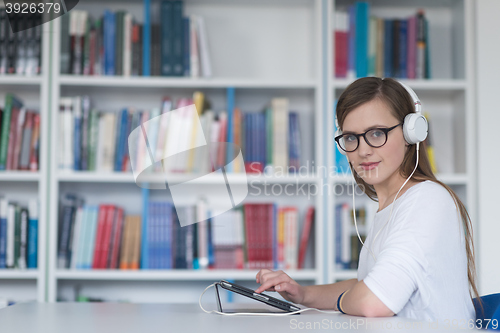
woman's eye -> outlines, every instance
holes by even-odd
[[[371,136],[375,138],[376,138],[380,137],[384,135],[384,132],[381,130],[376,129],[376,130],[371,131]]]
[[[352,135],[346,135],[345,137],[344,135],[344,140],[347,142],[355,142],[357,140],[356,136]]]

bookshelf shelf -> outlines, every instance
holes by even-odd
[[[16,85],[33,86],[37,86],[41,85],[44,79],[42,76],[30,76],[18,75],[12,74],[14,75],[0,75],[0,85]]]
[[[400,81],[410,86],[414,90],[423,92],[428,91],[440,91],[444,92],[449,91],[463,91],[467,88],[469,83],[465,80],[461,79],[454,79],[446,80],[448,79],[422,80],[404,80],[400,80]],[[354,80],[344,79],[334,79],[332,83],[332,89],[342,90],[346,88]]]
[[[469,178],[467,174],[436,174],[436,178],[441,181],[448,185],[467,185],[469,182]],[[352,184],[353,180],[351,174],[344,174],[338,175],[332,177],[331,179],[333,183],[338,184],[348,185]]]
[[[217,78],[208,78],[210,79],[182,77],[176,78],[154,77],[123,77],[101,76],[62,75],[61,75],[59,81],[62,86],[77,86],[100,87],[126,87],[146,89],[147,88],[225,88],[229,87],[240,88],[282,88],[305,89],[314,89],[318,83],[313,80],[273,80]]]
[[[103,173],[89,172],[85,171],[77,172],[66,171],[58,174],[57,178],[59,182],[84,182],[107,183],[134,183],[134,178],[132,173],[115,172]],[[260,175],[230,174],[232,181],[236,184],[243,184],[246,182],[271,183],[295,183],[299,184],[306,183],[314,183],[318,181],[318,177],[311,175],[304,175],[274,176]],[[163,182],[168,178],[171,182],[180,183],[186,180],[193,178],[193,175],[187,175],[177,174],[173,175],[151,174],[144,177],[144,181],[154,183]],[[219,178],[214,175],[208,175],[202,179],[192,181],[197,184],[210,184],[218,182]]]
[[[40,172],[22,171],[1,171],[0,174],[0,182],[38,182],[40,179]]]
[[[27,280],[32,279],[38,279],[41,273],[37,270],[22,270],[14,269],[16,270],[7,269],[3,269],[1,270],[0,271],[0,280],[15,279],[23,279]]]
[[[168,280],[176,281],[180,280],[195,281],[201,281],[226,279],[247,280],[254,280],[257,271],[235,270],[157,270],[131,271],[112,270],[90,271],[80,270],[58,270],[55,275],[57,279],[62,280],[141,280],[146,281],[159,280],[163,281]],[[318,274],[316,270],[294,270],[286,272],[294,278],[300,280],[315,280]]]

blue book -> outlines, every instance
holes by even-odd
[[[169,269],[173,268],[172,265],[172,241],[173,243],[172,234],[172,229],[173,217],[172,219],[173,212],[172,214],[173,207],[172,203],[168,202],[162,202],[162,214],[164,221],[163,231],[164,237],[164,251],[163,251],[165,259],[165,264],[164,268]]]
[[[143,35],[143,65],[142,63],[143,69],[143,76],[150,76],[150,60],[151,54],[150,56],[151,40],[151,25],[150,14],[151,0],[144,0],[144,12]]]
[[[184,76],[184,49],[183,44],[184,40],[183,29],[183,1],[176,0],[178,1],[173,1],[172,20],[172,28],[171,26],[172,34],[172,68],[174,76]]]
[[[188,17],[184,17],[183,20],[183,58],[184,72],[184,76],[190,76],[190,18]]]
[[[265,167],[266,163],[266,135],[265,114],[263,113],[257,113],[257,115],[259,122],[258,128],[259,134],[259,161],[261,164],[263,169]]]
[[[207,220],[208,240],[208,265],[209,267],[213,267],[215,263],[214,248],[213,241],[213,237],[212,224],[211,217]],[[212,216],[209,210],[208,212],[208,216]]]
[[[73,165],[74,170],[81,170],[81,148],[82,126],[82,113],[81,106],[82,106],[80,96],[73,99],[74,110],[73,114],[74,118],[74,131],[73,147],[74,167]]]
[[[171,1],[165,1],[165,0],[161,2],[161,74],[164,76],[170,76],[174,75],[174,71],[173,67],[174,63],[174,53],[173,49],[174,45],[173,16],[173,11],[174,3]]]
[[[104,51],[105,75],[115,75],[115,46],[116,32],[115,13],[105,9],[104,18]]]
[[[244,138],[243,148],[244,156],[245,163],[249,163],[251,158],[250,152],[251,154],[250,145],[251,141],[250,140],[250,132],[249,128],[250,124],[250,114],[246,112],[243,116],[244,121],[243,123],[245,140]]]
[[[141,252],[140,269],[146,269],[150,268],[149,265],[149,248],[148,229],[149,217],[148,215],[149,211],[148,207],[149,199],[149,189],[142,188],[142,199],[143,203],[142,210],[142,214],[141,237]]]
[[[7,239],[7,219],[8,201],[2,198],[0,201],[0,269],[6,268],[6,259]]]
[[[124,141],[126,142],[128,135],[127,131],[128,127],[128,111],[125,107],[120,113],[119,118],[117,122],[117,134],[116,147],[115,162],[114,171],[122,171],[122,167],[126,146],[124,145]]]
[[[393,52],[393,20],[387,18],[384,22],[384,77],[393,77],[393,58],[392,60]]]
[[[368,51],[369,29],[369,4],[366,2],[356,2],[356,31],[355,35],[356,43],[356,59],[355,68],[357,77],[366,77],[368,74]]]
[[[28,234],[27,251],[27,268],[32,269],[37,269],[38,244],[38,203],[36,200],[32,200],[29,204]]]
[[[399,27],[399,68],[397,77],[406,79],[408,77],[407,72],[407,30],[408,20],[400,20]]]

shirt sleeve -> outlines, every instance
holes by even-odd
[[[411,235],[407,235],[404,231],[398,231],[393,233],[378,256],[374,266],[363,281],[367,286],[390,310],[396,314],[401,311],[412,295],[416,290],[421,281],[425,280],[426,272],[426,262],[425,257],[419,246]]]

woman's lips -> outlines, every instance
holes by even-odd
[[[362,164],[361,165],[362,169],[366,171],[369,170],[371,170],[375,168],[379,165],[380,162],[374,162],[376,163]]]

